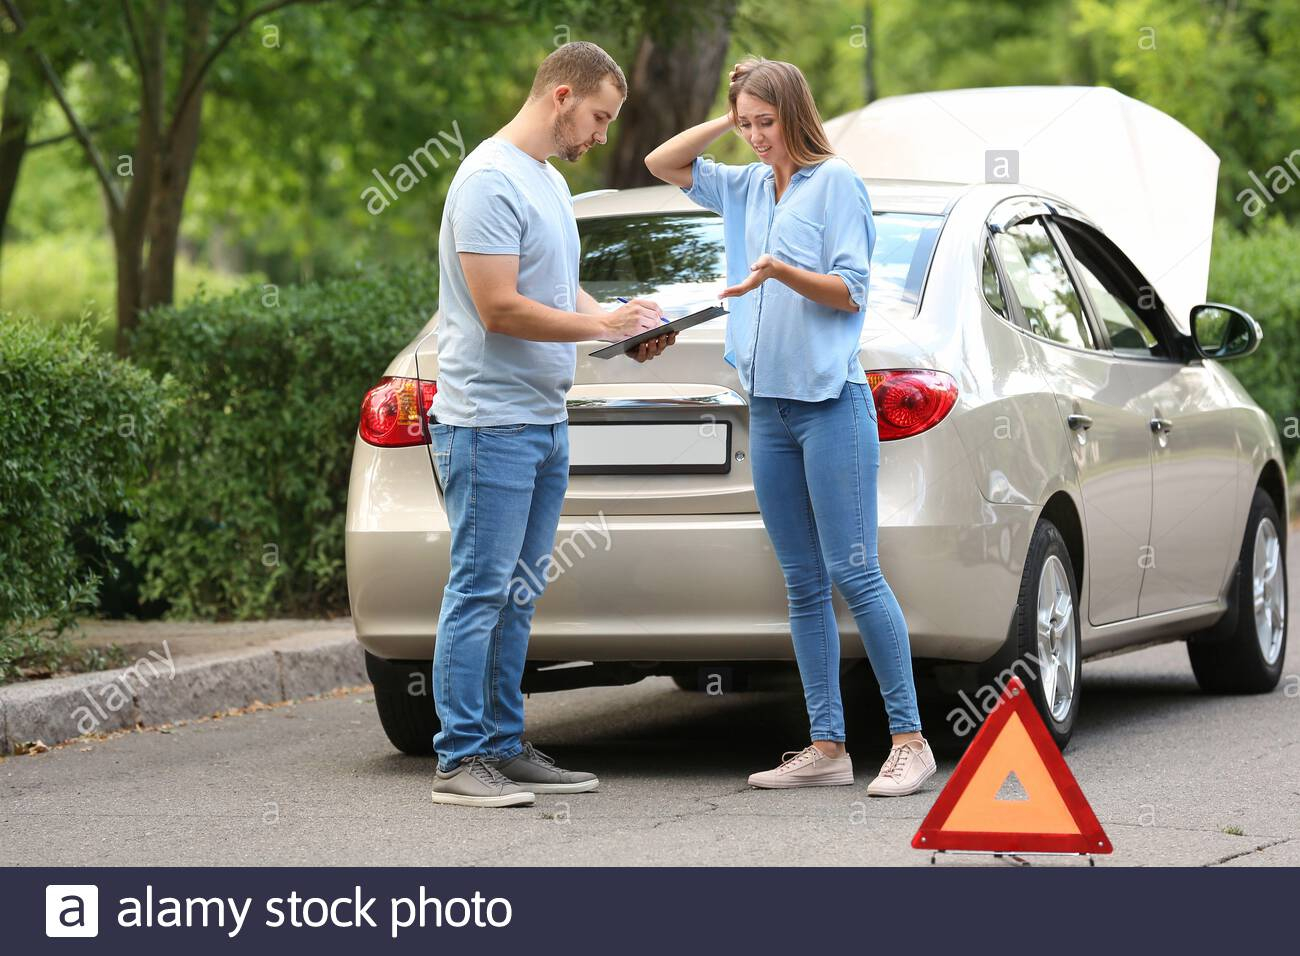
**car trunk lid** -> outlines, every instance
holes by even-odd
[[[744,513],[757,511],[748,454],[748,409],[735,370],[722,359],[726,317],[716,318],[680,334],[674,347],[644,364],[622,356],[606,360],[589,357],[600,343],[579,344],[576,380],[568,396],[571,475],[565,511],[570,514],[639,514]]]

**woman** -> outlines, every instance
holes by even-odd
[[[723,216],[728,283],[722,297],[735,297],[726,332],[726,354],[750,397],[751,464],[759,506],[787,583],[791,632],[810,719],[812,743],[773,769],[750,775],[751,786],[773,788],[852,784],[839,685],[840,640],[831,601],[832,580],[850,607],[883,696],[892,738],[891,752],[867,793],[878,797],[914,794],[935,770],[934,755],[921,733],[905,620],[877,562],[877,480],[879,445],[876,411],[858,355],[875,229],[866,186],[847,163],[833,154],[803,74],[790,63],[749,58],[730,73],[729,112],[676,135],[645,157],[652,174],[683,189],[694,202]],[[733,126],[750,145],[759,160],[746,166],[721,165],[699,155]]]

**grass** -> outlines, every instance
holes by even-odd
[[[107,670],[127,665],[129,657],[125,649],[115,644],[104,646],[79,646],[66,635],[51,640],[48,636],[31,635],[11,638],[0,643],[0,685]]]
[[[115,294],[116,282],[112,242],[107,236],[93,232],[59,234],[6,242],[0,254],[0,305],[14,313],[25,312],[62,326],[88,316],[94,326],[97,344],[111,351],[115,332]],[[262,278],[259,274],[233,275],[199,265],[180,255],[176,263],[175,299],[178,304],[190,299],[202,289],[216,296],[241,288]]]

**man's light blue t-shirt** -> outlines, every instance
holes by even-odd
[[[724,358],[737,369],[744,389],[752,396],[786,398],[815,402],[838,397],[847,381],[863,383],[867,380],[858,356],[867,295],[870,258],[876,238],[870,199],[862,179],[843,158],[835,157],[796,171],[778,203],[775,197],[774,172],[761,161],[744,166],[723,165],[699,156],[692,165],[692,186],[684,192],[692,201],[723,216],[727,284],[736,285],[749,277],[751,264],[765,253],[810,272],[840,275],[859,311],[854,313],[813,302],[772,278],[744,296],[730,299]]]
[[[439,282],[438,378],[432,413],[440,423],[475,427],[522,423],[553,424],[567,419],[565,396],[573,382],[576,368],[576,344],[530,341],[486,330],[471,298],[457,253],[507,254],[519,256],[518,290],[521,295],[556,309],[576,311],[580,246],[569,187],[561,174],[548,162],[539,161],[506,140],[493,137],[484,141],[465,158],[451,183],[443,212],[439,244]]]

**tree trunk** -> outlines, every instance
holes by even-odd
[[[125,237],[115,236],[116,294],[116,310],[119,320],[116,332],[115,351],[121,358],[129,354],[129,332],[134,329],[137,323],[142,295],[141,282],[142,249],[140,244]],[[129,325],[122,320],[128,316],[132,317]]]
[[[640,41],[628,80],[632,92],[620,115],[620,130],[605,177],[610,187],[621,188],[657,184],[644,165],[644,156],[671,136],[706,119],[718,95],[730,39],[730,28],[737,0],[702,5],[695,0],[672,0],[655,6]]]
[[[878,96],[876,72],[875,0],[866,0],[864,11],[864,103],[868,105],[875,101]]]
[[[146,23],[141,45],[139,66],[143,108],[141,112],[132,162],[132,178],[125,197],[123,212],[115,216],[112,225],[118,275],[116,353],[124,358],[129,352],[130,336],[139,325],[139,315],[144,303],[143,267],[145,242],[158,181],[164,122],[163,100],[165,72],[166,1],[159,0],[155,16]]]
[[[174,302],[175,267],[184,202],[199,142],[204,83],[200,79],[192,94],[185,102],[182,114],[174,119],[159,159],[157,184],[147,229],[149,248],[142,289],[141,309]],[[182,66],[178,90],[183,90],[194,80],[206,51],[210,30],[210,7],[206,0],[189,0],[186,7]]]
[[[34,74],[25,58],[16,57],[9,61],[9,79],[3,99],[3,116],[0,120],[0,255],[2,253],[9,212],[29,140],[31,120],[40,101],[40,79]]]

